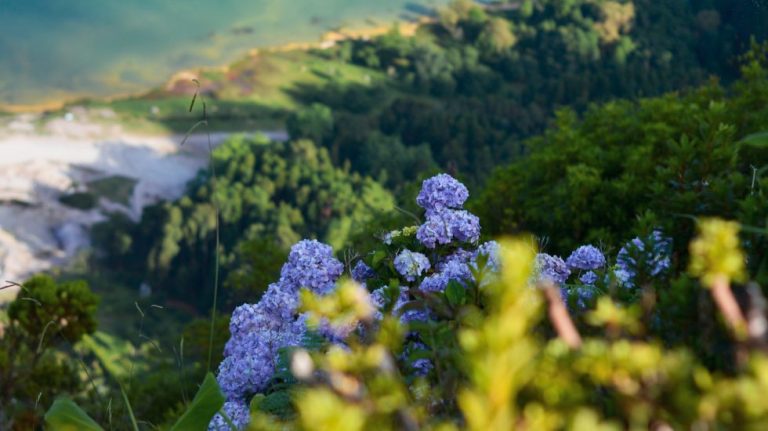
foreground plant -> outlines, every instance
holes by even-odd
[[[712,296],[721,312],[732,329],[740,333],[746,329],[746,321],[730,288],[730,281],[744,281],[746,277],[744,255],[740,248],[738,235],[739,227],[738,223],[712,219],[707,219],[700,222],[698,226],[700,234],[690,245],[691,257],[690,271],[701,278],[702,284],[711,290]]]

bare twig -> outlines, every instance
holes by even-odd
[[[548,314],[554,328],[559,336],[570,348],[575,349],[579,348],[582,342],[581,338],[573,322],[563,301],[558,288],[551,282],[543,282],[542,287],[548,302]]]
[[[738,334],[743,334],[747,327],[747,322],[731,290],[728,277],[721,275],[716,277],[711,287],[711,293],[714,300],[729,326]]]

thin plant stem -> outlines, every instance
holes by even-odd
[[[122,386],[121,387],[121,393],[131,421],[132,427],[134,431],[139,431],[139,428],[136,419],[134,415],[133,410],[129,401],[126,393]]]
[[[553,326],[558,334],[559,338],[565,342],[571,349],[578,349],[581,345],[582,341],[579,333],[572,321],[558,289],[551,282],[544,284],[543,289],[548,302],[548,314]]]
[[[722,313],[726,321],[739,336],[747,327],[746,320],[730,288],[730,284],[727,276],[721,276],[716,277],[711,287],[712,296],[717,306]]]

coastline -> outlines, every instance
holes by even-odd
[[[30,274],[68,265],[90,244],[89,226],[102,220],[109,211],[120,211],[136,219],[147,204],[180,196],[186,183],[207,161],[208,153],[203,136],[191,135],[189,143],[182,149],[178,144],[185,136],[172,131],[149,133],[129,129],[125,119],[117,117],[110,107],[89,108],[77,105],[118,102],[124,100],[151,97],[153,93],[172,94],[168,89],[179,84],[189,86],[191,81],[210,71],[228,71],[238,62],[271,53],[286,53],[319,49],[331,49],[344,40],[365,40],[386,34],[396,25],[403,36],[414,36],[419,27],[432,20],[425,17],[412,21],[395,20],[357,28],[341,28],[323,33],[318,41],[293,43],[252,49],[223,65],[178,70],[160,84],[137,92],[103,97],[74,97],[37,104],[21,105],[0,105],[0,151],[13,156],[0,161],[6,180],[0,188],[0,272],[4,279],[21,280]],[[115,178],[128,178],[135,182],[129,203],[119,203],[110,197],[99,197],[96,208],[84,212],[63,205],[58,198],[91,183]],[[12,299],[17,292],[14,288],[0,290],[0,305]],[[278,140],[285,139],[283,130],[259,129]],[[231,132],[216,132],[214,138],[215,143],[222,142]]]
[[[393,20],[373,25],[343,27],[322,33],[318,41],[310,42],[294,42],[273,46],[269,46],[251,49],[225,64],[214,66],[205,66],[182,69],[175,72],[157,86],[134,92],[122,93],[100,97],[90,97],[82,95],[73,95],[62,99],[30,104],[6,104],[0,103],[0,115],[37,114],[61,110],[71,105],[75,105],[85,101],[112,102],[132,98],[140,98],[157,89],[171,88],[180,80],[188,81],[207,71],[227,71],[231,65],[245,58],[256,56],[263,52],[279,52],[306,51],[314,49],[330,49],[338,43],[348,40],[366,40],[386,34],[396,25],[401,34],[408,37],[415,35],[420,26],[430,23],[433,19],[425,15],[414,21]]]

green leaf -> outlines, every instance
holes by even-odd
[[[431,348],[430,342],[436,329],[435,326],[437,325],[433,322],[410,321],[408,324],[408,330],[415,333],[419,335],[423,342]]]
[[[259,411],[268,413],[282,419],[286,419],[290,417],[294,414],[292,400],[288,391],[278,391],[268,395],[259,403],[258,407]]]
[[[419,301],[410,301],[403,303],[398,310],[402,313],[409,311],[417,310],[420,311],[425,309],[423,308],[425,308],[423,303]]]
[[[764,148],[768,147],[768,131],[763,131],[749,135],[740,141],[742,143],[753,147]]]
[[[301,346],[309,350],[319,350],[322,346],[326,344],[326,339],[316,331],[308,330],[305,334],[302,339]],[[286,357],[288,360],[285,364],[290,364],[290,353],[295,349],[283,349],[282,351],[289,353]]]
[[[419,350],[413,350],[413,351],[409,353],[408,358],[409,362],[414,362],[421,359],[432,359],[433,357],[433,352],[426,350],[421,349]]]
[[[253,414],[260,411],[260,406],[261,404],[265,399],[266,398],[264,394],[255,394],[252,398],[249,405],[249,411]]]
[[[445,290],[445,295],[450,305],[454,307],[464,304],[466,297],[466,291],[464,287],[459,283],[455,280],[451,280],[448,284]]]
[[[372,266],[376,266],[388,255],[382,250],[377,250],[374,254],[372,258]]]
[[[103,429],[76,404],[68,398],[61,397],[56,399],[45,415],[46,430],[53,431],[103,431]]]
[[[187,410],[171,429],[171,431],[206,431],[211,420],[224,404],[225,399],[219,387],[213,374],[209,372],[206,376],[201,386]]]

